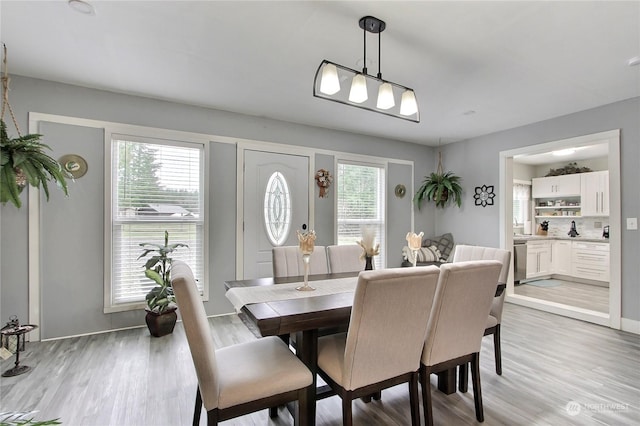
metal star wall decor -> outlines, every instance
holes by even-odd
[[[494,199],[495,195],[494,190],[494,185],[486,186],[488,185],[483,185],[483,186],[475,188],[475,192],[474,197],[476,206],[480,206],[485,207],[488,205],[494,205]]]

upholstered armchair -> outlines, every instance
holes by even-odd
[[[268,337],[215,350],[205,311],[191,270],[186,263],[175,260],[172,265],[172,283],[198,380],[193,421],[193,425],[199,425],[202,405],[207,412],[207,425],[215,425],[219,422],[263,409],[270,408],[300,399],[306,387],[312,385],[312,374],[304,364],[292,353],[284,342],[276,337]],[[278,413],[274,409],[271,414]]]
[[[359,245],[353,244],[349,244],[347,245],[333,245],[327,246],[327,253],[329,264],[329,269],[331,273],[335,273],[358,272],[364,270],[365,266],[365,260],[361,256],[363,253],[363,249]]]
[[[300,276],[304,275],[304,265],[301,253],[298,246],[280,246],[272,248],[273,272],[275,278],[285,277]],[[315,246],[315,247],[310,259],[309,270],[309,275],[320,274],[325,274],[329,273],[326,250],[324,246]]]
[[[321,337],[318,342],[318,362],[319,374],[325,381],[342,399],[343,425],[352,425],[352,400],[368,396],[386,388],[402,383],[409,383],[412,425],[419,425],[419,401],[417,389],[418,371],[426,334],[427,325],[437,284],[439,271],[436,266],[421,268],[400,268],[360,272],[355,294],[348,331],[344,333]]]
[[[433,425],[433,418],[429,375],[471,363],[471,369],[476,417],[481,423],[484,419],[481,393],[479,357],[486,319],[491,307],[501,267],[501,262],[493,260],[442,264],[440,268],[440,275],[421,359],[420,374],[420,381],[422,389],[425,423],[429,426]]]
[[[495,248],[477,246],[461,245],[457,245],[453,257],[453,263],[458,262],[476,260],[497,260],[501,262],[502,266],[498,280],[499,283],[506,284],[509,273],[511,257],[511,252],[506,250]],[[494,297],[490,313],[487,319],[485,329],[484,335],[493,335],[495,364],[496,374],[502,375],[502,363],[500,337],[502,315],[506,291],[502,291],[499,296]],[[466,390],[466,382],[462,386]],[[464,381],[464,376],[460,378]]]

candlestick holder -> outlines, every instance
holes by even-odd
[[[296,230],[299,242],[299,247],[302,254],[302,258],[304,267],[304,285],[296,288],[296,290],[301,291],[312,291],[316,289],[308,285],[308,278],[310,266],[310,257],[314,250],[315,239],[316,237],[314,230],[308,231],[310,232],[302,233]]]

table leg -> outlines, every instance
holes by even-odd
[[[456,392],[456,367],[448,370],[442,371],[437,373],[438,381],[438,390],[448,395]]]
[[[305,394],[299,402],[300,422],[301,425],[315,425],[316,409],[316,395],[317,357],[318,335],[318,329],[308,330],[298,333],[297,338],[297,355],[304,363],[308,367],[312,374],[313,380],[312,384],[307,389]]]

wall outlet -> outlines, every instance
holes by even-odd
[[[637,230],[638,228],[637,218],[626,218],[627,226],[627,230]]]

